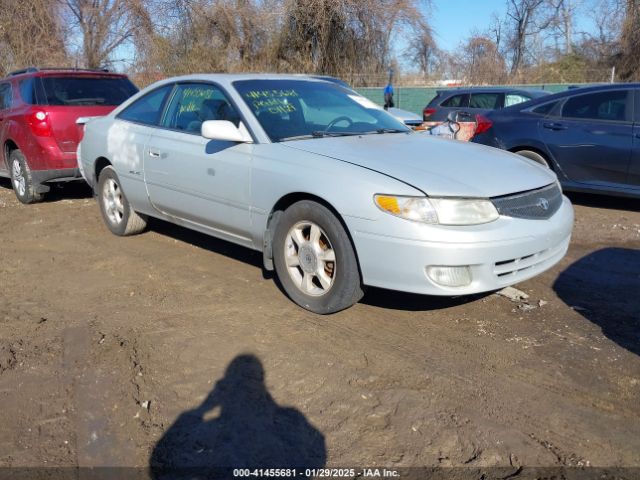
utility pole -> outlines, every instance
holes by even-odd
[[[615,83],[615,66],[613,66],[611,70],[611,74],[610,83]]]

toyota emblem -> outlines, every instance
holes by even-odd
[[[549,203],[547,199],[543,198],[539,198],[536,204],[536,206],[537,206],[543,210],[547,211],[549,207]]]

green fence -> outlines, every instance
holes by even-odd
[[[396,107],[413,112],[417,114],[421,114],[423,109],[436,95],[436,91],[449,89],[445,87],[394,87],[394,102]],[[383,87],[368,87],[364,88],[355,88],[359,93],[374,102],[380,105],[384,105],[383,92]],[[554,93],[563,91],[569,88],[570,84],[532,84],[528,85],[509,85],[510,88],[541,89]]]

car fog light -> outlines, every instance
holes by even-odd
[[[472,281],[470,269],[468,266],[429,266],[426,270],[428,277],[437,284],[448,287],[460,287],[469,285]]]

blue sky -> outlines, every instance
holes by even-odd
[[[436,41],[441,48],[448,50],[453,49],[475,29],[481,32],[488,28],[493,13],[497,12],[502,19],[505,15],[506,4],[505,0],[434,0],[430,13],[427,11],[427,17],[430,21],[436,35]]]
[[[502,21],[506,18],[506,0],[432,0],[433,6],[425,11],[426,16],[434,30],[436,35],[436,41],[441,49],[452,50],[468,37],[474,29],[482,33],[487,30],[491,22],[492,13],[496,13]],[[592,22],[586,14],[592,4],[589,0],[573,1],[580,6],[574,27],[574,31],[590,31],[593,27]]]

